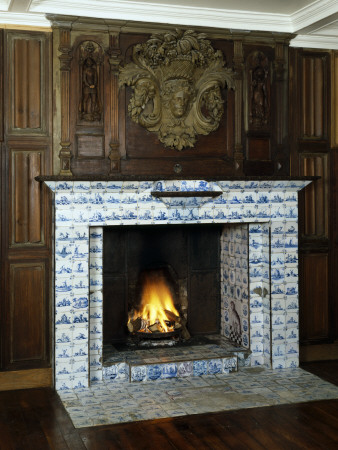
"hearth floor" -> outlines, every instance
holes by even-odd
[[[213,375],[217,373],[228,373],[237,370],[238,365],[245,365],[245,360],[251,352],[243,347],[234,345],[225,338],[219,335],[211,335],[209,336],[200,336],[192,338],[188,341],[176,344],[172,341],[150,341],[145,340],[139,345],[133,341],[120,345],[104,345],[103,356],[103,378],[107,380],[127,379],[131,382],[140,382],[177,377],[185,377],[207,375]]]
[[[58,393],[76,428],[163,418],[247,408],[338,398],[338,386],[333,385],[299,368],[274,370],[259,368],[249,368],[245,367],[236,372],[228,374],[206,375],[198,377],[175,378],[138,383],[103,381],[86,388],[60,391]]]

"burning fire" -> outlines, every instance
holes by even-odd
[[[128,327],[130,331],[149,332],[169,332],[174,331],[174,321],[179,318],[179,314],[174,305],[173,298],[170,288],[163,274],[156,272],[150,272],[145,278],[143,283],[141,300],[139,308],[131,311],[128,318]],[[135,329],[135,323],[140,319],[137,325],[137,329]]]

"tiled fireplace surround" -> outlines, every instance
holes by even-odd
[[[214,223],[224,224],[220,242],[221,250],[221,307],[221,335],[230,338],[234,307],[240,318],[242,345],[252,353],[245,363],[254,366],[272,367],[272,369],[298,367],[299,360],[298,343],[298,207],[297,192],[311,182],[307,180],[244,180],[192,180],[126,181],[44,181],[54,193],[55,218],[55,385],[57,390],[85,387],[104,378],[105,374],[102,364],[102,351],[103,279],[102,268],[103,226],[126,225],[194,224]],[[125,381],[127,375],[125,366],[116,366],[116,382]],[[168,196],[156,197],[165,191]]]

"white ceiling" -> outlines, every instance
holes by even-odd
[[[290,45],[317,48],[327,48],[338,49],[338,0],[188,0],[119,0],[115,1],[105,0],[61,0],[0,0],[0,23],[7,27],[15,25],[39,27],[49,27],[51,23],[44,17],[47,13],[121,20],[126,21],[138,21],[175,24],[183,26],[202,26],[229,29],[284,32],[298,34],[292,41]]]

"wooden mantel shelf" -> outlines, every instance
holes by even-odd
[[[278,177],[274,176],[252,176],[232,177],[219,175],[210,177],[211,176],[199,175],[190,175],[190,176],[179,174],[181,175],[127,175],[118,174],[114,175],[71,176],[49,175],[35,177],[35,180],[39,182],[77,182],[82,181],[86,182],[107,181],[151,181],[174,180],[194,180],[217,181],[314,181],[321,178],[318,176],[300,176],[296,177],[286,176],[282,176]]]

